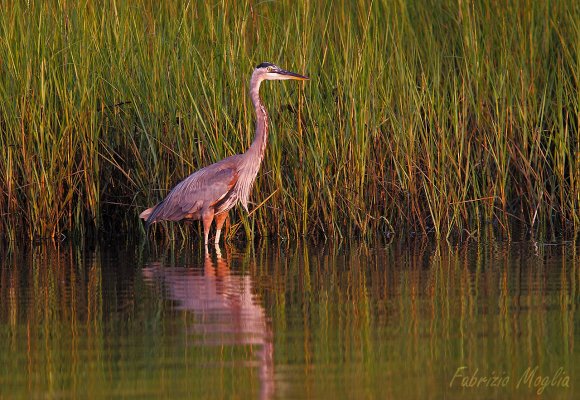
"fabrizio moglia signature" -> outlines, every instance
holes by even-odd
[[[454,374],[449,383],[449,387],[474,388],[503,388],[513,385],[517,389],[524,388],[535,389],[537,394],[541,395],[547,387],[570,388],[570,377],[563,366],[548,374],[541,374],[538,366],[530,366],[518,376],[516,376],[517,380],[513,381],[511,376],[506,373],[497,373],[493,370],[491,373],[483,374],[477,368],[471,372],[467,366],[461,366],[456,369]]]

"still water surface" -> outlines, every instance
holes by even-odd
[[[580,342],[580,252],[577,244],[503,243],[496,242],[453,246],[443,243],[424,242],[411,244],[353,245],[260,244],[245,248],[224,246],[207,254],[200,248],[123,246],[90,248],[72,245],[40,246],[25,252],[3,252],[0,280],[0,398],[150,398],[267,399],[271,398],[370,399],[517,398],[578,399],[580,353],[576,342]]]

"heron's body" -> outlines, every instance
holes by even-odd
[[[262,80],[307,79],[307,77],[286,71],[270,63],[261,63],[255,70],[250,81],[250,94],[256,113],[256,133],[253,143],[245,153],[231,156],[194,172],[174,187],[164,200],[140,214],[140,218],[144,219],[149,224],[164,220],[175,221],[186,219],[203,221],[205,241],[207,245],[211,223],[216,219],[216,230],[215,243],[219,242],[221,230],[230,209],[240,202],[246,210],[251,189],[263,159],[268,137],[268,118],[266,110],[259,96],[259,88]]]

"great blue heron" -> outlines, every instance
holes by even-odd
[[[221,230],[231,208],[240,201],[246,212],[249,194],[263,158],[268,136],[268,118],[266,109],[259,96],[260,83],[265,80],[308,80],[308,77],[284,70],[274,64],[265,62],[258,65],[252,75],[250,83],[250,94],[256,113],[256,130],[254,139],[249,149],[245,153],[231,156],[197,171],[193,173],[175,186],[163,201],[141,213],[139,217],[146,221],[148,226],[153,223],[163,220],[176,221],[184,219],[195,220],[201,219],[203,223],[205,243],[207,246],[210,227],[215,217],[216,223],[215,244],[219,243]]]

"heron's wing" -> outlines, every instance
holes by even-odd
[[[195,172],[176,185],[162,202],[157,205],[147,214],[147,209],[141,216],[150,223],[162,220],[167,220],[176,221],[185,218],[196,218],[194,215],[204,208],[211,206],[226,196],[238,180],[239,173],[237,156],[232,156]]]

